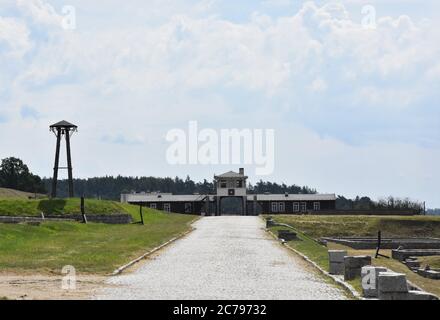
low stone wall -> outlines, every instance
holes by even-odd
[[[48,221],[82,221],[83,219],[81,214],[72,214],[70,215],[48,215],[43,218],[42,217],[26,216],[0,216],[0,223],[7,223],[11,224],[24,223],[34,223]],[[86,216],[88,222],[98,223],[113,224],[128,224],[132,222],[132,217],[128,214],[114,214],[110,215],[102,214],[91,214]]]
[[[307,214],[316,215],[356,215],[377,216],[411,216],[420,215],[418,212],[410,210],[321,210],[319,211],[313,211],[307,212]]]
[[[423,277],[434,280],[440,280],[440,271],[434,270],[430,270],[418,269],[416,273]]]
[[[381,249],[396,249],[402,247],[408,249],[440,249],[440,239],[430,238],[383,238],[381,241]],[[323,237],[322,240],[325,241],[340,244],[359,250],[375,249],[377,245],[377,238],[370,237],[368,238],[335,238]]]
[[[392,250],[392,258],[400,261],[404,261],[408,258],[410,257],[431,256],[435,256],[440,255],[440,249],[404,249],[402,250]]]

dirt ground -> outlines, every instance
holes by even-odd
[[[76,280],[76,288],[74,289],[70,286],[63,288],[63,275],[37,274],[17,274],[0,272],[0,299],[21,300],[71,300],[90,299],[96,289],[106,286],[105,281],[108,277],[103,276],[85,275],[77,275]]]

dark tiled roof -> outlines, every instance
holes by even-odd
[[[64,127],[71,128],[77,128],[77,126],[64,120],[61,121],[50,126],[50,128]]]

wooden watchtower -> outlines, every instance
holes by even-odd
[[[72,168],[71,154],[70,139],[73,133],[76,132],[78,127],[64,120],[50,126],[50,130],[54,133],[57,139],[56,146],[55,161],[53,177],[52,184],[52,190],[51,194],[52,198],[57,198],[57,187],[58,173],[59,169],[68,169],[68,175],[69,197],[74,197],[73,177]],[[66,141],[67,161],[67,168],[60,168],[59,165],[60,148],[61,140],[64,135]]]

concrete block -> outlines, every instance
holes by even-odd
[[[344,275],[344,269],[345,269],[343,261],[342,263],[338,262],[330,262],[329,265],[329,273],[333,275]]]
[[[408,300],[438,300],[440,299],[436,296],[427,292],[421,291],[409,291],[408,298]]]
[[[412,269],[416,269],[420,268],[420,262],[418,261],[411,260],[407,260],[403,263],[409,268]]]
[[[274,221],[271,219],[267,219],[266,222],[266,228],[269,228],[275,225]]]
[[[371,256],[345,256],[344,259],[345,266],[349,268],[361,268],[368,265],[371,265]]]
[[[371,257],[369,256],[347,256],[345,257],[344,258],[344,278],[347,282],[347,280],[352,280],[356,278],[361,276],[361,268],[368,265],[371,265]]]
[[[392,272],[380,272],[378,278],[378,283],[379,297],[383,293],[408,293],[408,286],[406,276],[405,274],[396,273]]]
[[[382,272],[387,272],[387,268],[383,267],[369,266],[362,267],[361,274],[363,292],[363,296],[367,298],[377,298],[378,296],[378,281],[379,273]]]
[[[348,255],[346,250],[328,250],[329,260],[330,262],[343,263],[344,263],[344,257]]]
[[[409,293],[407,292],[379,292],[379,300],[408,300],[409,298]]]
[[[286,241],[290,241],[295,240],[297,239],[297,235],[296,233],[289,230],[279,230],[278,233],[278,238]]]

